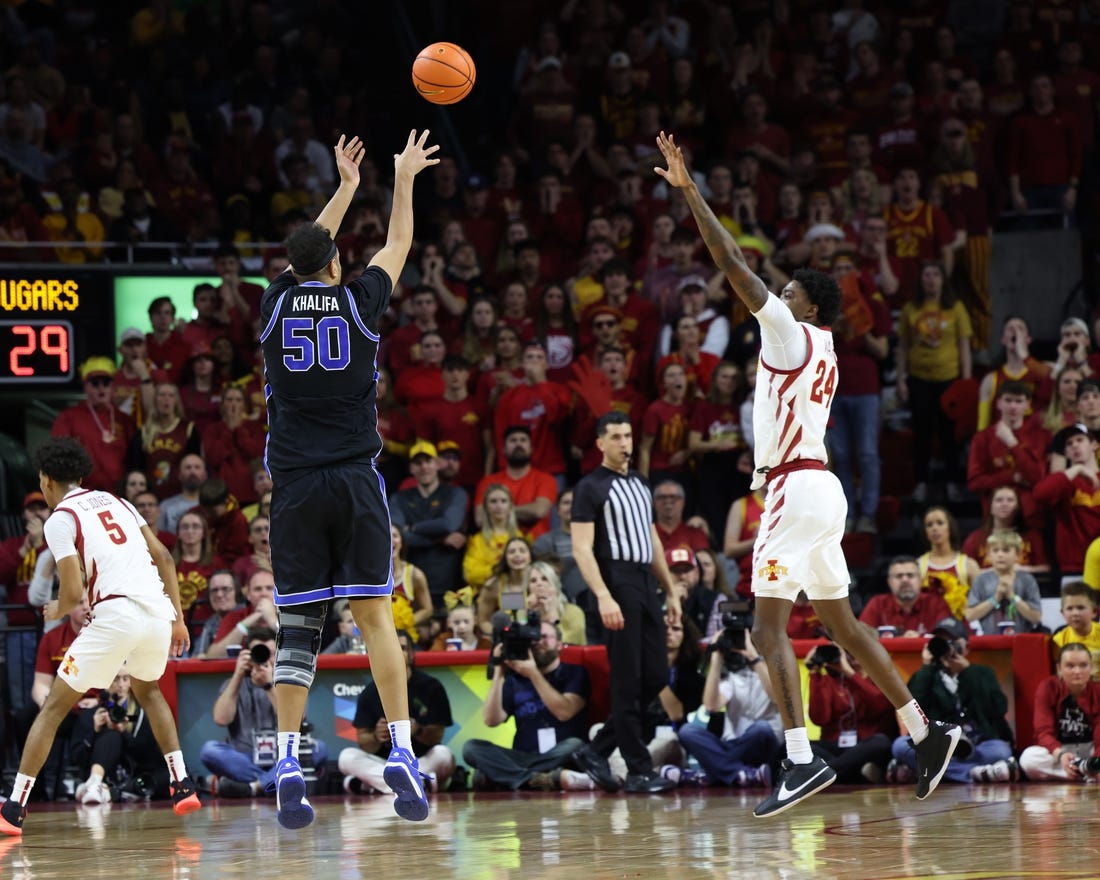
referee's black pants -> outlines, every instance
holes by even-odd
[[[668,683],[666,632],[660,595],[656,579],[647,565],[612,563],[604,572],[605,580],[623,615],[624,629],[606,632],[609,661],[610,718],[592,742],[592,749],[608,757],[617,745],[631,775],[652,771],[652,762],[644,736],[643,719],[646,708]]]

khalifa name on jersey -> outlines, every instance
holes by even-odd
[[[336,297],[327,295],[305,294],[300,295],[295,295],[292,300],[292,309],[297,312],[306,311],[338,311],[338,302]]]

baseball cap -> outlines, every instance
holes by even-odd
[[[121,332],[120,339],[120,344],[125,344],[130,341],[144,341],[145,335],[142,331],[134,327],[128,327]]]
[[[631,67],[631,62],[627,53],[622,51],[616,51],[609,57],[608,64],[608,68],[613,69],[625,69]]]
[[[562,69],[562,61],[556,56],[550,55],[539,60],[534,69],[536,74],[551,69]]]
[[[102,356],[91,356],[80,365],[80,375],[82,382],[96,375],[105,375],[109,377],[113,377],[116,371],[116,367],[113,361],[109,358]]]
[[[1080,400],[1083,395],[1087,392],[1093,392],[1100,393],[1100,381],[1090,378],[1083,378],[1078,385],[1075,399]]]
[[[707,286],[706,280],[701,275],[689,275],[682,279],[677,286],[677,291],[681,292],[690,287],[697,287],[705,290]]]
[[[811,226],[804,236],[805,243],[812,243],[820,238],[829,237],[833,237],[842,241],[844,237],[844,231],[834,224],[828,223],[821,223]]]
[[[952,639],[962,639],[967,640],[970,635],[970,630],[968,626],[961,621],[952,617],[941,619],[933,628],[931,633],[935,634],[944,635]]]
[[[696,563],[695,555],[691,548],[687,547],[677,547],[668,549],[665,554],[667,563],[670,570],[679,566],[688,567],[694,567]]]
[[[443,440],[438,443],[437,451],[440,456],[450,453],[461,457],[462,452],[461,447],[456,441],[450,440]]]
[[[438,458],[438,453],[435,445],[428,441],[424,440],[417,440],[411,447],[409,451],[409,460],[411,461],[420,455],[425,455],[433,459]]]
[[[38,491],[32,491],[25,496],[22,503],[22,508],[26,509],[31,506],[37,504],[47,506],[47,502],[42,492]]]
[[[467,178],[466,185],[466,189],[474,191],[480,191],[488,188],[488,179],[483,175],[478,173],[474,173]]]
[[[1064,444],[1071,438],[1078,435],[1082,435],[1091,438],[1092,436],[1086,425],[1079,423],[1075,423],[1063,429],[1055,436]]]

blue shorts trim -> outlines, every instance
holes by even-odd
[[[277,585],[274,597],[274,604],[278,607],[296,605],[328,600],[334,598],[334,589],[330,587],[320,588],[305,592],[297,592],[280,596]]]
[[[383,597],[391,596],[393,592],[392,578],[387,584],[377,585],[339,585],[332,588],[333,595],[338,598]]]

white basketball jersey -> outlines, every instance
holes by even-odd
[[[837,362],[831,332],[805,323],[799,323],[807,338],[807,360],[800,367],[790,370],[773,369],[760,357],[753,406],[753,421],[755,436],[755,468],[752,489],[758,488],[765,483],[766,472],[759,471],[799,459],[815,459],[827,463],[825,436],[837,382]]]
[[[79,489],[69,492],[56,507],[43,528],[47,542],[57,561],[78,554],[83,564],[91,605],[109,596],[129,596],[162,618],[167,604],[169,619],[174,619],[175,613],[164,591],[164,587],[142,531],[144,520],[132,504],[107,492]]]

